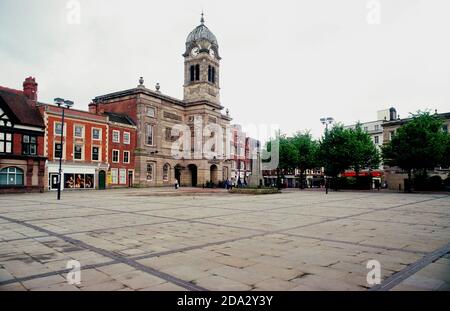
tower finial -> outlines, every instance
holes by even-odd
[[[205,22],[204,17],[204,13],[202,9],[201,18],[201,24],[203,25]]]

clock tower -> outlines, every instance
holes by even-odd
[[[186,50],[183,56],[185,58],[184,65],[184,100],[187,104],[202,101],[206,101],[220,106],[220,94],[219,73],[220,63],[219,48],[217,40],[215,36],[208,28],[205,24],[204,18],[202,12],[201,24],[192,31],[187,38],[186,43]]]

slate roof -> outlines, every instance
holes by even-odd
[[[38,109],[30,105],[26,96],[21,91],[7,88],[0,86],[0,104],[5,105],[7,110],[14,115],[10,117],[17,123],[24,125],[35,126],[43,128],[46,126]]]
[[[109,112],[105,112],[104,114],[108,116],[110,121],[117,123],[119,123],[128,125],[137,126],[129,116],[124,114],[120,114]]]

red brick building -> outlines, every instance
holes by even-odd
[[[46,159],[44,151],[44,140],[45,126],[39,111],[36,107],[37,99],[37,89],[38,85],[34,78],[28,77],[23,84],[23,91],[0,87],[0,193],[11,192],[29,192],[44,191],[45,177],[45,165]]]
[[[63,147],[61,151],[62,117],[62,109],[54,105],[44,104],[40,104],[40,109],[44,118],[46,128],[45,137],[45,154],[48,158],[47,172],[47,176],[45,185],[48,190],[57,190],[59,179],[58,175],[59,169],[59,157],[62,152],[62,189],[71,189],[75,190],[84,189],[105,189],[108,167],[108,117],[74,109],[65,109],[64,140]]]
[[[135,159],[134,154],[136,147],[137,134],[135,124],[128,115],[106,112],[104,114],[108,119],[108,154],[109,160],[108,183],[109,187],[132,187],[135,183]]]

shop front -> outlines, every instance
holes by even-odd
[[[63,165],[62,170],[62,190],[66,189],[69,190],[97,189],[99,185],[98,184],[98,172],[102,170],[97,166],[89,166]],[[49,184],[49,190],[57,190],[59,182],[59,164],[49,164],[48,168]]]

